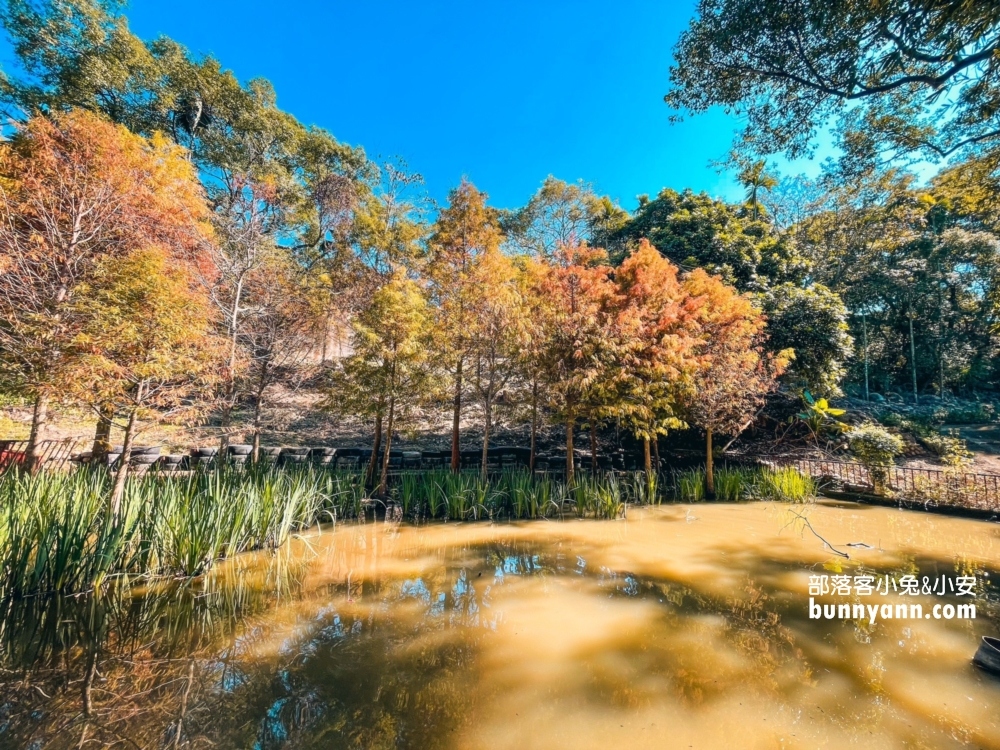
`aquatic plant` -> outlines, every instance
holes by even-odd
[[[702,502],[705,498],[705,473],[704,469],[691,469],[682,471],[675,471],[674,476],[675,492],[677,499],[686,502]]]
[[[794,467],[783,467],[773,469],[767,468],[759,471],[751,493],[757,498],[782,502],[803,503],[816,496],[817,488],[815,482],[811,477],[802,473]]]
[[[756,477],[756,473],[753,469],[726,467],[722,467],[715,472],[715,499],[721,502],[736,502],[746,499]]]
[[[292,534],[317,522],[357,515],[361,508],[358,480],[306,467],[292,470],[269,467],[227,468],[174,477],[151,474],[129,478],[117,509],[108,504],[111,476],[102,469],[66,473],[4,474],[0,479],[0,595],[17,595],[49,591],[78,592],[94,589],[110,576],[200,575],[217,560],[248,550],[280,547]]]

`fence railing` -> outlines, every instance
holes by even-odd
[[[886,468],[885,483],[892,493],[903,499],[952,505],[989,510],[1000,510],[1000,475],[978,474],[936,469],[893,466]],[[813,459],[782,459],[776,463],[791,466],[821,482],[840,484],[846,489],[857,488],[873,491],[875,485],[867,468],[860,463]]]
[[[69,438],[60,440],[47,440],[39,442],[36,453],[39,465],[49,469],[56,470],[66,468],[72,456],[79,451],[84,442],[81,438]],[[28,440],[0,440],[0,472],[17,467],[24,467],[27,461]]]

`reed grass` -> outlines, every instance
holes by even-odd
[[[702,502],[705,498],[705,469],[691,469],[682,471],[675,471],[673,476],[675,488],[675,492],[677,499],[683,502]]]
[[[29,475],[8,472],[0,477],[0,597],[50,592],[83,592],[95,589],[111,577],[199,576],[217,561],[245,551],[280,548],[292,535],[316,523],[362,516],[368,499],[362,472],[336,471],[308,466],[279,468],[269,464],[198,471],[182,476],[148,474],[128,479],[120,506],[113,511],[108,503],[112,476],[103,469]],[[624,517],[628,504],[659,504],[665,493],[657,478],[643,473],[580,475],[572,488],[557,479],[514,470],[483,478],[479,472],[455,473],[442,470],[401,475],[384,503],[395,502],[405,518],[419,520],[537,519],[561,515],[568,505],[580,517],[612,519]],[[720,468],[716,475],[716,497],[723,501],[760,499],[802,503],[816,492],[811,480],[793,469]],[[705,499],[704,469],[673,473],[673,493],[681,501],[699,502]]]
[[[9,473],[0,477],[0,595],[21,595],[44,592],[82,592],[98,587],[110,576],[201,575],[217,560],[245,551],[280,547],[292,534],[319,521],[355,516],[361,508],[360,480],[306,468],[291,470],[270,467],[224,468],[177,477],[149,474],[128,480],[120,507],[114,512],[108,504],[111,476],[103,470],[28,475]]]
[[[802,503],[816,496],[817,490],[816,483],[810,476],[803,474],[794,467],[783,467],[775,469],[766,469],[761,471],[756,488],[758,498],[783,502]]]
[[[817,489],[812,478],[791,467],[772,468],[766,467],[720,467],[715,472],[715,500],[722,502],[735,502],[752,500],[802,503],[816,496]],[[675,497],[684,502],[703,502],[706,498],[706,479],[703,467],[673,473]]]

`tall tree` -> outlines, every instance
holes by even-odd
[[[566,471],[568,484],[574,483],[574,430],[579,421],[590,413],[602,390],[608,388],[607,380],[613,377],[619,351],[619,339],[614,327],[614,299],[616,292],[605,252],[582,246],[564,246],[558,253],[556,263],[546,265],[540,283],[540,292],[548,303],[542,310],[545,316],[540,330],[544,340],[542,348],[541,377],[554,416],[565,426],[567,459]]]
[[[719,276],[742,291],[763,291],[772,285],[788,281],[800,282],[810,270],[808,262],[789,239],[778,231],[763,217],[753,218],[741,205],[734,205],[688,190],[679,193],[665,188],[654,200],[642,199],[629,221],[608,238],[612,245],[629,248],[646,239],[674,264],[689,270],[697,266]]]
[[[527,342],[527,307],[515,264],[497,248],[488,249],[476,262],[471,281],[479,291],[478,299],[473,299],[468,336],[470,358],[469,381],[473,397],[484,413],[484,429],[481,470],[486,476],[489,446],[497,401],[508,389],[519,372],[518,357],[522,348]]]
[[[328,407],[339,412],[374,418],[379,423],[384,419],[386,428],[378,493],[382,498],[386,495],[390,454],[394,432],[407,422],[414,410],[433,388],[433,371],[429,364],[429,340],[432,330],[432,320],[424,294],[416,282],[407,278],[403,271],[396,271],[391,280],[373,295],[371,302],[352,322],[352,354],[343,360],[333,377],[327,403]],[[372,462],[377,461],[381,428],[378,424]]]
[[[451,465],[453,472],[460,469],[460,432],[463,394],[465,390],[466,367],[470,352],[469,330],[481,292],[477,287],[475,270],[482,255],[499,250],[502,238],[496,219],[496,213],[486,206],[486,196],[467,180],[449,193],[449,205],[441,210],[429,241],[429,252],[425,271],[430,283],[430,293],[437,315],[436,340],[442,352],[452,379],[453,414],[452,418]]]
[[[783,380],[798,389],[809,389],[814,395],[827,396],[841,395],[840,384],[846,372],[847,363],[854,357],[854,342],[849,332],[848,311],[840,297],[822,284],[811,284],[805,288],[788,283],[773,287],[761,296],[760,302],[768,322],[768,348],[772,351],[792,351],[794,356],[783,376]]]
[[[689,295],[678,278],[678,269],[647,242],[643,241],[616,270],[615,281],[619,290],[620,328],[626,335],[627,344],[620,368],[619,391],[612,403],[613,413],[644,443],[644,463],[647,474],[652,474],[651,442],[682,424],[680,419],[683,396],[690,390],[697,362],[695,348],[698,341],[697,306],[701,300]]]
[[[765,319],[749,299],[716,277],[697,269],[685,277],[683,284],[687,293],[695,299],[700,341],[695,351],[700,361],[685,408],[686,420],[705,431],[706,439],[706,487],[709,497],[714,496],[714,469],[713,440],[716,435],[737,436],[751,424],[764,403],[766,395],[776,388],[778,377],[787,363],[787,352],[775,357],[764,353]]]
[[[524,208],[503,215],[501,219],[511,244],[521,251],[542,258],[553,258],[561,247],[584,243],[592,244],[597,237],[602,237],[620,226],[627,219],[627,213],[608,198],[598,196],[590,185],[583,182],[569,183],[549,175]]]
[[[223,452],[228,444],[231,416],[239,394],[240,372],[253,355],[240,345],[247,341],[245,334],[250,322],[248,313],[259,306],[260,300],[246,299],[250,289],[265,290],[264,279],[270,264],[280,263],[281,250],[276,244],[277,235],[284,226],[284,216],[288,208],[280,191],[270,182],[257,183],[233,177],[229,182],[229,189],[225,202],[217,206],[212,216],[218,240],[214,245],[214,266],[212,275],[204,281],[218,310],[228,344],[227,364],[223,374],[221,392],[221,439]]]
[[[1000,7],[990,2],[953,2],[949,0],[895,0],[879,3],[812,0],[790,3],[779,0],[699,0],[694,20],[678,41],[670,74],[674,86],[665,98],[675,108],[701,113],[716,105],[745,117],[746,127],[738,143],[743,150],[761,154],[785,151],[794,156],[808,152],[818,131],[838,115],[845,120],[844,146],[866,156],[919,153],[935,159],[953,154],[1000,153]]]
[[[758,220],[764,210],[760,195],[771,190],[778,185],[777,178],[767,172],[766,162],[762,159],[744,163],[738,174],[739,181],[744,187],[746,191],[745,198],[745,203],[749,210],[754,221]]]
[[[0,370],[5,381],[33,399],[35,407],[28,451],[32,461],[44,432],[48,402],[63,393],[69,365],[69,343],[76,334],[66,314],[78,284],[104,257],[120,257],[136,249],[156,244],[166,246],[178,258],[200,258],[210,231],[202,192],[181,149],[160,139],[145,140],[88,112],[74,111],[51,118],[37,116],[17,130],[10,141],[0,145]]]
[[[284,255],[271,256],[259,272],[248,279],[247,298],[253,304],[246,312],[246,321],[239,333],[239,346],[245,353],[245,361],[237,388],[250,396],[253,406],[250,428],[253,446],[252,458],[256,461],[259,455],[263,416],[268,405],[274,401],[272,394],[280,383],[288,392],[294,393],[316,370],[316,356],[325,321],[325,311],[316,299],[312,289],[305,282],[301,270]]]
[[[154,414],[159,418],[177,408],[191,409],[193,392],[205,393],[221,350],[213,336],[211,304],[203,287],[198,283],[189,261],[179,259],[164,246],[152,246],[134,251],[123,258],[106,256],[96,263],[88,277],[79,284],[68,313],[76,331],[71,344],[75,356],[74,377],[64,385],[80,400],[95,407],[112,404],[115,412],[125,415],[123,447],[111,497],[112,508],[117,511],[128,473],[133,443],[142,417]]]

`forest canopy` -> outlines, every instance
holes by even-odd
[[[99,417],[94,452],[107,451],[111,428],[171,414],[180,402],[218,421],[224,449],[239,411],[248,409],[255,452],[270,404],[306,384],[324,391],[326,408],[370,422],[378,449],[431,406],[451,415],[451,466],[459,466],[460,424],[472,410],[485,422],[484,465],[492,426],[504,417],[531,422],[532,443],[543,421],[565,428],[569,456],[575,430],[624,429],[647,447],[669,431],[695,426],[710,436],[740,434],[777,387],[797,396],[967,394],[1000,387],[1000,129],[996,71],[997,10],[988,4],[745,3],[741,0],[705,0],[677,47],[669,104],[695,114],[718,104],[749,118],[731,161],[745,196],[733,202],[688,190],[664,189],[627,210],[588,184],[547,177],[522,207],[498,208],[468,179],[437,206],[421,191],[421,179],[398,160],[382,162],[281,110],[269,81],[241,81],[212,57],[198,57],[171,39],[141,40],[129,30],[120,4],[111,0],[5,0],[0,11],[20,66],[0,80],[0,103],[12,122],[0,151],[4,246],[0,248],[2,387],[35,400],[33,440],[43,433],[49,401],[85,403]],[[776,150],[801,155],[832,122],[843,154],[815,178],[779,174],[763,157]],[[105,211],[84,242],[73,240],[73,212],[44,212],[66,202],[60,191],[81,191]],[[906,155],[949,157],[929,182],[907,171]],[[72,175],[50,180],[59,163],[75,164]],[[70,380],[89,384],[86,393],[63,386]],[[174,359],[189,363],[178,373],[165,365]]]

